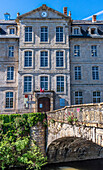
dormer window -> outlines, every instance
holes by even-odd
[[[10,34],[15,34],[15,32],[14,28],[11,28],[10,30]]]
[[[98,35],[98,32],[97,27],[90,27],[88,31],[89,31],[89,34],[94,35]]]
[[[8,30],[8,34],[12,35],[16,34],[16,27],[9,27]]]
[[[95,34],[96,30],[95,32],[95,28],[91,28],[91,34]]]
[[[83,35],[81,33],[81,29],[78,25],[78,27],[72,27],[72,35]]]
[[[74,28],[74,34],[79,34],[79,28]]]

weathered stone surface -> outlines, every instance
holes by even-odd
[[[57,140],[52,142],[52,143],[48,148],[47,154],[48,158],[48,162],[51,163],[65,162],[72,161],[82,160],[91,159],[99,158],[103,157],[103,148],[100,146],[92,142],[81,138],[65,137],[66,138],[61,138]]]

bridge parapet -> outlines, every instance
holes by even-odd
[[[85,104],[77,105],[67,106],[62,109],[56,110],[52,112],[48,112],[47,114],[49,118],[50,117],[53,119],[60,121],[65,121],[65,114],[69,113],[73,113],[74,116],[77,117],[78,121],[81,122],[88,123],[97,124],[101,124],[102,126],[103,122],[103,103],[98,103],[100,104]]]

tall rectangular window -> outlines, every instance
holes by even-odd
[[[91,55],[94,57],[98,56],[97,55],[97,46],[96,45],[92,45],[91,48]]]
[[[32,27],[25,27],[25,42],[32,42]]]
[[[24,56],[24,67],[31,67],[32,65],[32,51],[25,51]]]
[[[98,66],[93,66],[92,69],[92,76],[93,80],[99,80],[99,73]]]
[[[48,65],[48,52],[46,51],[41,51],[40,56],[40,66],[43,67],[47,67]]]
[[[75,104],[82,104],[83,103],[83,99],[82,92],[78,91],[76,91],[75,94]]]
[[[93,103],[99,103],[100,101],[100,92],[98,91],[94,91],[93,94]]]
[[[32,90],[32,77],[30,76],[25,76],[24,79],[24,92],[31,92]]]
[[[41,42],[48,42],[48,27],[41,27]]]
[[[75,69],[75,80],[81,80],[81,67],[80,66],[76,66]]]
[[[14,46],[9,46],[9,57],[14,57]]]
[[[6,108],[13,108],[13,92],[6,92]]]
[[[63,27],[56,27],[56,42],[63,42]]]
[[[7,67],[7,80],[14,80],[14,67],[13,66],[11,67]]]
[[[57,92],[64,92],[64,76],[57,76]]]
[[[79,57],[80,55],[80,46],[78,45],[74,45],[74,56]]]
[[[48,77],[47,76],[43,76],[41,77],[40,78],[40,87],[45,90],[48,90]]]
[[[64,66],[64,62],[63,51],[57,51],[56,54],[56,67],[63,67]]]

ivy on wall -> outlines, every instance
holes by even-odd
[[[30,144],[30,128],[40,122],[45,126],[45,114],[41,113],[30,113],[28,114],[21,114],[23,115],[17,114],[3,115],[2,113],[0,116],[0,166],[2,169],[3,170],[6,168],[8,169],[12,167],[25,167],[25,169],[32,169],[32,168],[37,170],[41,169],[41,166],[45,164],[46,164],[46,158],[44,157],[35,143],[34,144],[32,147]]]

